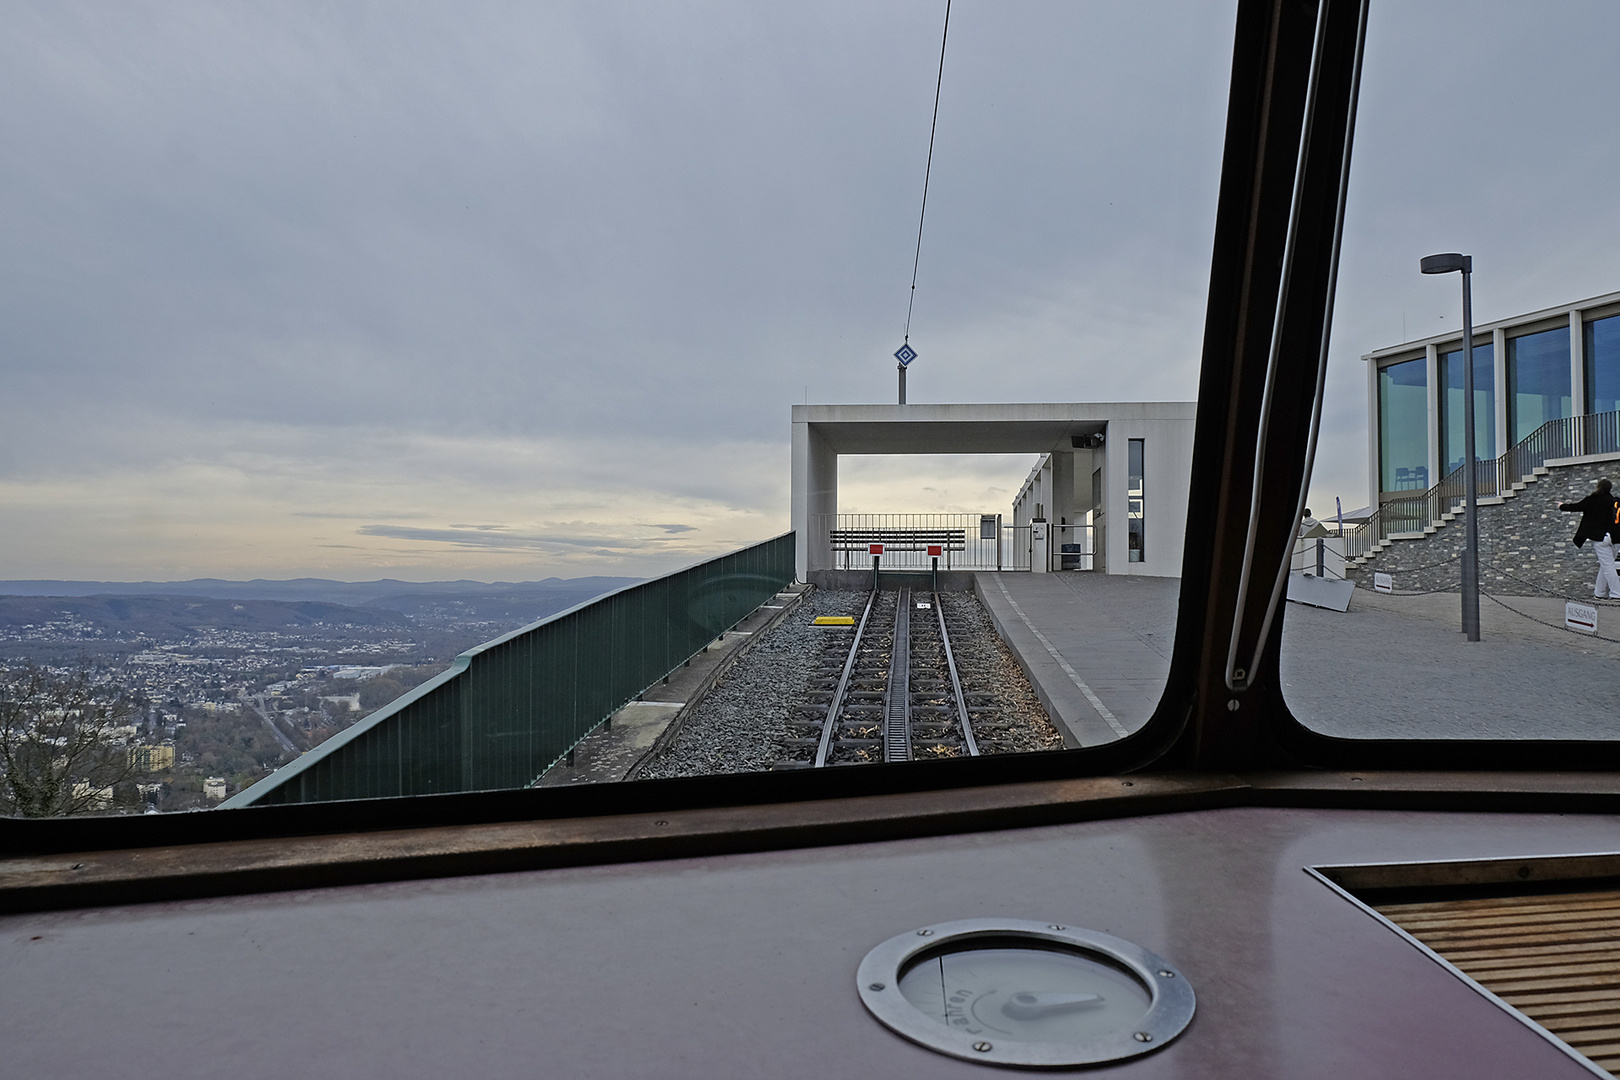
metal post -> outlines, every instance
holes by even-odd
[[[906,377],[907,369],[905,365],[897,365],[898,379],[898,404],[903,405],[907,404],[906,381]]]
[[[1477,502],[1477,473],[1475,427],[1475,393],[1472,354],[1471,277],[1471,257],[1465,257],[1461,271],[1463,291],[1463,361],[1464,365],[1465,537],[1465,549],[1462,567],[1462,587],[1461,608],[1462,628],[1467,640],[1473,642],[1481,641],[1479,614],[1479,548]]]
[[[878,591],[879,583],[879,564],[881,556],[877,555],[872,555],[873,562],[872,575],[872,592]]]
[[[939,559],[939,556],[932,556],[932,582],[931,591],[937,593],[938,589],[937,579]]]
[[[1477,471],[1475,425],[1475,386],[1472,351],[1471,276],[1472,256],[1452,252],[1427,256],[1420,260],[1420,269],[1423,274],[1461,273],[1463,294],[1464,442],[1465,543],[1461,571],[1461,627],[1468,641],[1480,641],[1478,569],[1479,555],[1477,509]],[[1501,494],[1502,484],[1499,476],[1496,492]],[[1499,348],[1496,355],[1499,361],[1503,351]]]
[[[1325,578],[1325,538],[1318,537],[1316,541],[1316,576],[1319,578]]]

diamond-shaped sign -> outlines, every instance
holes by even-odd
[[[910,366],[908,365],[917,358],[918,354],[907,342],[898,350],[893,354],[899,362],[902,367]]]

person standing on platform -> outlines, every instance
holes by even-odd
[[[1593,540],[1599,568],[1594,584],[1594,597],[1620,599],[1620,580],[1616,567],[1616,546],[1620,539],[1620,514],[1610,480],[1605,478],[1597,480],[1595,491],[1579,502],[1558,504],[1558,510],[1565,512],[1579,512],[1583,515],[1572,541],[1578,548],[1588,539]]]

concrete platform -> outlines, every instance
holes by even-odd
[[[1152,714],[1167,682],[1180,586],[1180,579],[1104,575],[1082,572],[1040,574],[987,572],[976,574],[974,588],[1070,746],[1090,746],[1119,739],[1141,727]]]

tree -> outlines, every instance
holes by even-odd
[[[0,812],[29,817],[57,816],[90,812],[108,806],[110,788],[127,781],[137,771],[119,728],[136,709],[135,703],[92,685],[87,664],[63,675],[32,665],[0,676]]]
[[[361,707],[368,712],[377,709],[394,700],[406,692],[408,687],[399,681],[388,676],[380,674],[360,684],[358,694]]]

